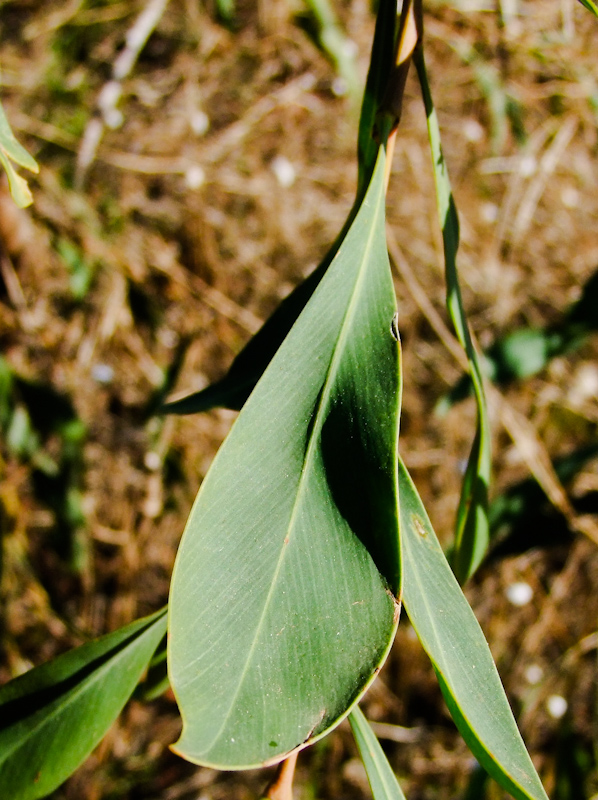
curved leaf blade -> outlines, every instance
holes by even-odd
[[[166,608],[155,614],[144,618],[101,638],[74,649],[45,664],[31,670],[0,688],[0,784],[3,796],[16,800],[33,800],[46,796],[70,776],[92,751],[108,730],[133,692],[166,629]]]
[[[410,620],[436,671],[443,694],[458,729],[479,762],[494,779],[518,800],[548,800],[519,732],[483,633],[447,562],[418,494],[404,465],[400,460],[399,465],[400,520],[404,571],[403,601]]]
[[[240,413],[200,489],[176,558],[169,607],[169,676],[185,725],[174,750],[192,762],[224,768],[246,768],[277,761],[336,726],[371,682],[388,651],[396,629],[398,607],[392,593],[399,594],[401,581],[395,483],[399,400],[399,348],[389,329],[396,306],[384,236],[383,150],[370,189],[333,263]]]
[[[360,708],[356,705],[349,716],[350,725],[367,773],[374,800],[406,800],[405,796],[377,738]]]

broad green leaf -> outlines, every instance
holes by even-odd
[[[39,171],[37,163],[19,143],[13,134],[1,104],[0,105],[0,162],[3,166],[8,176],[10,190],[14,200],[21,207],[25,207],[31,204],[32,196],[26,180],[19,176],[13,166],[12,161],[19,165],[36,173]]]
[[[350,725],[367,773],[374,800],[405,800],[405,796],[377,738],[359,707],[355,706],[349,716]]]
[[[436,671],[443,694],[457,727],[475,757],[491,776],[517,800],[548,800],[519,732],[483,633],[447,562],[419,496],[403,463],[399,462],[400,519],[404,577],[403,598],[406,611],[415,630]]]
[[[395,304],[384,234],[383,149],[372,182],[357,216],[330,267],[238,417],[202,485],[186,527],[174,567],[169,608],[169,676],[185,724],[175,751],[193,762],[225,768],[251,767],[281,760],[287,753],[320,737],[343,718],[371,682],[388,651],[396,629],[401,578],[395,479],[400,390],[398,343],[390,333]]]
[[[122,709],[141,677],[166,629],[166,609],[68,652],[52,661],[31,670],[0,688],[0,784],[2,796],[14,800],[34,800],[50,793],[72,774],[104,736]]]
[[[464,583],[477,569],[487,549],[489,540],[488,507],[488,493],[491,469],[491,434],[484,391],[481,367],[468,327],[459,284],[456,259],[459,242],[459,224],[445,161],[442,152],[439,127],[427,77],[422,47],[415,49],[414,58],[426,110],[428,130],[434,172],[438,210],[444,245],[445,269],[447,288],[447,308],[457,336],[467,355],[477,403],[477,429],[464,477],[457,517],[452,566],[460,582]]]
[[[595,3],[594,0],[579,0],[583,6],[590,10],[598,18],[598,4]]]

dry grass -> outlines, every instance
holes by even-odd
[[[232,358],[284,294],[316,265],[344,221],[354,194],[356,117],[347,98],[335,96],[335,72],[281,1],[239,4],[235,31],[217,24],[213,9],[191,0],[171,0],[123,87],[121,128],[105,129],[93,162],[81,169],[81,141],[141,3],[6,1],[0,7],[3,103],[15,131],[41,164],[32,210],[17,211],[3,186],[0,196],[0,348],[18,376],[45,384],[69,399],[87,431],[81,458],[68,473],[69,488],[80,491],[84,525],[69,527],[40,495],[34,462],[0,443],[0,505],[3,542],[1,676],[3,680],[93,635],[112,629],[165,603],[174,555],[190,504],[233,415],[225,411],[167,421],[151,415],[166,372],[180,360],[174,391],[181,396],[222,375]],[[538,0],[501,26],[495,12],[432,6],[426,18],[428,61],[462,226],[461,274],[470,322],[482,346],[518,326],[556,322],[598,266],[598,96],[595,20],[573,0]],[[468,590],[549,793],[555,792],[559,755],[582,752],[587,786],[576,797],[598,792],[592,749],[597,727],[595,677],[598,607],[598,551],[588,538],[579,534],[557,545],[503,558],[482,569]],[[414,279],[444,320],[441,248],[421,100],[411,75],[390,185],[388,221],[412,277],[398,269],[396,281],[405,351],[405,388],[401,448],[440,535],[448,542],[458,498],[460,470],[473,434],[473,405],[467,400],[441,420],[433,414],[436,401],[460,375],[460,367],[412,291]],[[221,774],[187,765],[167,751],[179,727],[174,701],[167,696],[149,706],[133,702],[92,757],[55,797],[93,800],[112,798],[256,798],[266,779],[263,774]],[[459,797],[467,782],[471,759],[450,723],[430,668],[406,622],[382,678],[367,697],[366,709],[373,720],[418,727],[412,741],[388,747],[410,800]],[[512,441],[495,409],[496,493],[526,476],[537,461],[562,456],[597,438],[598,346],[595,337],[574,354],[556,360],[538,376],[505,389],[506,402],[523,423]],[[345,727],[299,759],[299,797],[366,797],[368,789]],[[337,9],[356,48],[359,73],[364,79],[374,21],[364,0],[352,0]],[[576,476],[573,500],[596,495],[596,461]],[[518,609],[504,592],[519,580],[533,587],[533,601]],[[90,279],[89,289],[74,294],[67,253]],[[563,720],[549,716],[546,700],[561,694],[570,704]],[[62,436],[49,429],[41,451],[60,460]],[[514,122],[495,111],[502,93],[509,98]],[[534,684],[530,667],[539,667],[543,676]]]

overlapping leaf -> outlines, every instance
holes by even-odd
[[[205,479],[189,519],[175,563],[169,608],[169,675],[185,725],[175,750],[193,762],[228,768],[255,766],[281,759],[292,750],[324,734],[343,717],[369,684],[387,653],[396,628],[401,577],[396,502],[396,450],[399,404],[399,347],[390,330],[395,304],[384,235],[383,149],[369,191],[332,264],[242,410]]]
[[[442,691],[454,721],[473,754],[490,775],[518,800],[547,800],[547,796],[537,775],[519,732],[483,633],[446,560],[421,501],[404,465],[399,462],[400,519],[404,575],[403,600],[411,622],[436,671]]]
[[[0,688],[0,795],[11,800],[32,800],[46,796],[70,776],[101,740],[120,712],[133,691],[166,629],[166,609],[68,652],[54,660],[31,670]]]
[[[361,756],[367,773],[374,800],[405,800],[405,796],[377,738],[360,709],[357,705],[349,715],[349,721]]]

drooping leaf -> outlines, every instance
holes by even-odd
[[[445,271],[447,287],[447,308],[457,336],[467,355],[477,403],[477,429],[465,473],[457,516],[452,564],[453,569],[460,582],[464,583],[477,569],[488,547],[489,535],[488,512],[488,493],[491,469],[491,435],[480,364],[470,333],[462,300],[458,276],[456,259],[459,242],[459,224],[447,169],[441,146],[439,126],[430,90],[422,47],[415,49],[413,57],[422,91],[426,114],[435,181],[438,210],[444,245]]]
[[[46,796],[70,776],[91,752],[108,730],[133,692],[166,629],[166,608],[146,617],[101,638],[78,647],[32,670],[0,687],[0,794],[11,800],[32,800]]]
[[[367,773],[374,800],[405,800],[405,796],[377,738],[359,707],[355,706],[349,716],[350,725]]]
[[[403,598],[406,611],[415,630],[436,671],[446,703],[461,734],[475,757],[491,776],[517,800],[548,800],[519,732],[483,633],[444,555],[416,489],[402,461],[399,465],[400,519],[404,577]]]
[[[37,163],[15,138],[1,104],[0,105],[0,161],[8,176],[10,190],[14,200],[20,207],[25,207],[31,204],[32,196],[26,180],[17,173],[13,165],[13,161],[20,166],[36,173],[40,170]]]
[[[227,768],[250,767],[281,760],[288,752],[321,736],[342,719],[373,678],[388,652],[396,628],[401,577],[396,502],[396,449],[400,392],[398,343],[390,332],[395,303],[384,234],[383,149],[368,193],[333,263],[240,413],[202,485],[188,521],[175,563],[169,607],[169,676],[185,725],[175,751],[193,762]]]

